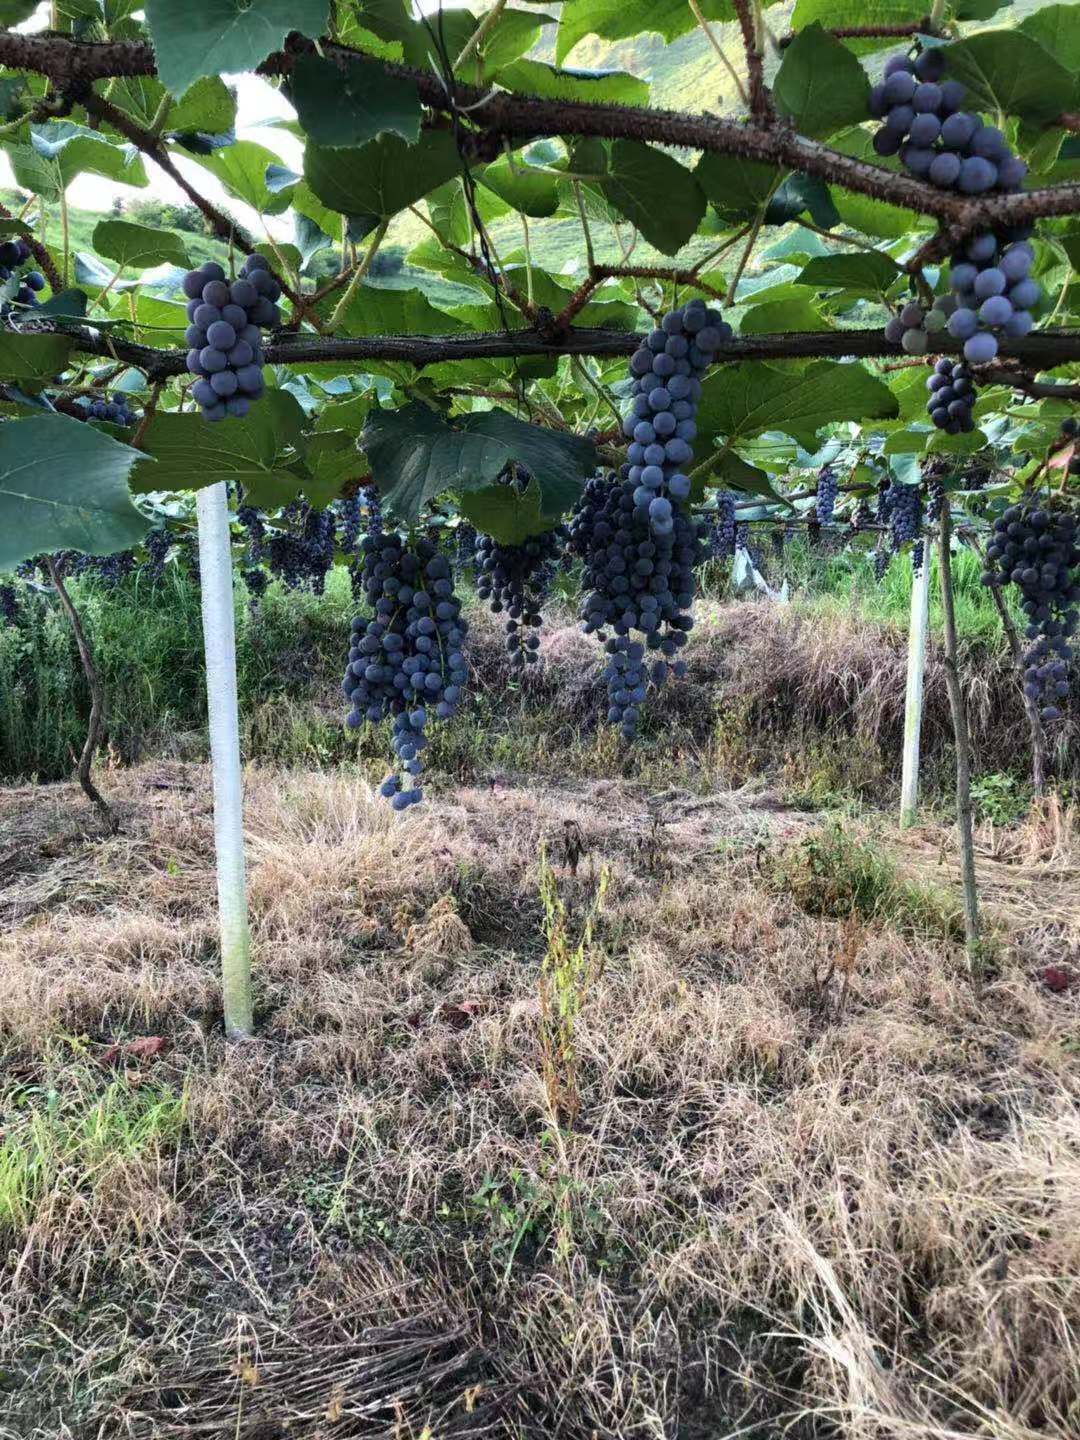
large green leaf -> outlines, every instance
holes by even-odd
[[[514,92],[545,98],[574,102],[611,103],[643,106],[649,103],[649,84],[628,72],[563,69],[532,59],[521,59],[500,70],[495,78],[498,84]]]
[[[901,273],[900,268],[889,256],[880,251],[861,250],[848,253],[835,253],[812,258],[797,277],[797,283],[820,289],[845,289],[867,295],[878,295],[887,290]]]
[[[145,0],[146,20],[156,53],[159,76],[173,94],[181,97],[200,77],[254,70],[267,56],[280,49],[288,33],[294,31],[314,38],[326,32],[330,0],[183,0]]]
[[[800,133],[815,138],[825,137],[868,117],[869,80],[853,52],[815,23],[801,31],[786,49],[772,91],[780,113],[788,117]]]
[[[558,182],[550,172],[531,166],[518,154],[513,156],[504,155],[485,168],[477,177],[481,183],[516,211],[535,218],[546,218],[555,214],[559,206]]]
[[[804,295],[795,298],[774,300],[753,306],[743,314],[739,325],[740,335],[769,334],[825,331],[833,328]]]
[[[96,226],[91,240],[95,251],[121,266],[143,269],[166,263],[187,268],[189,264],[188,254],[179,236],[165,229],[153,228],[121,220],[102,220]]]
[[[17,381],[22,385],[40,385],[56,378],[66,368],[72,342],[68,337],[61,335],[31,334],[3,329],[0,333],[0,375],[3,379]]]
[[[224,134],[232,131],[236,118],[236,98],[218,74],[199,79],[173,105],[169,112],[166,124],[170,131],[183,133],[198,132],[213,134]]]
[[[32,15],[38,8],[37,0],[0,0],[0,23],[6,27],[12,27],[21,23]]]
[[[244,419],[232,418],[213,425],[194,413],[157,413],[143,436],[143,448],[157,463],[139,465],[131,488],[137,493],[195,489],[221,481],[242,483],[244,487],[262,485],[262,494],[295,493],[295,476],[287,467],[303,456],[304,413],[296,399],[285,391],[271,389]]]
[[[290,206],[289,194],[270,189],[267,183],[267,168],[280,166],[280,157],[272,151],[250,140],[244,140],[211,152],[194,156],[201,165],[217,177],[228,193],[247,203],[260,214],[280,214]]]
[[[137,544],[150,528],[147,520],[132,506],[127,483],[132,466],[141,458],[139,453],[86,423],[54,413],[0,424],[0,571],[10,570],[27,558],[68,548],[90,554],[107,554]]]
[[[619,140],[611,144],[606,174],[600,183],[605,199],[634,224],[647,241],[664,254],[675,254],[694,235],[704,216],[706,205],[705,196],[694,175],[665,152],[635,141]]]
[[[635,36],[645,31],[654,31],[669,41],[694,28],[697,22],[686,0],[573,0],[563,6],[556,45],[556,60],[559,64],[582,38],[593,33],[611,41]],[[706,19],[728,21],[737,18],[731,0],[700,0],[699,8]],[[765,9],[778,0],[765,0]]]
[[[895,417],[898,408],[896,400],[884,383],[874,377],[860,364],[821,360],[803,366],[793,363],[772,365],[754,361],[721,368],[705,381],[698,419],[699,433],[710,433],[733,444],[769,430],[780,430],[812,450],[817,432],[825,425],[839,421]]]
[[[338,323],[337,332],[345,336],[396,335],[445,335],[459,333],[469,328],[455,317],[434,307],[422,291],[416,287],[400,290],[364,284],[355,291],[344,314]],[[339,296],[333,295],[319,305],[318,313],[325,318],[334,310]]]
[[[361,439],[376,483],[388,507],[404,522],[415,522],[425,503],[447,490],[469,493],[492,485],[511,460],[519,462],[531,472],[540,489],[542,515],[556,518],[571,506],[596,464],[595,448],[589,441],[522,422],[499,409],[446,419],[419,402],[399,410],[377,410],[370,415]]]
[[[148,183],[142,159],[133,147],[116,145],[100,134],[65,121],[33,128],[30,145],[13,145],[8,152],[17,181],[26,188],[47,198],[56,198],[81,173],[93,173],[111,180],[142,188]]]
[[[305,160],[305,178],[315,196],[340,214],[392,217],[461,172],[462,162],[453,136],[446,130],[425,131],[417,145],[410,146],[395,136],[386,136],[357,148],[340,149],[308,144]]]
[[[704,152],[695,168],[694,175],[708,199],[723,218],[733,220],[748,218],[756,212],[778,186],[782,173],[777,167],[711,152]]]
[[[1080,21],[1075,4],[1053,4],[1045,7],[1026,17],[1017,28],[1038,42],[1059,63],[1072,71],[1080,70]]]
[[[949,46],[947,50],[951,75],[967,85],[969,107],[1005,116],[1014,115],[1035,124],[1045,123],[1068,109],[1074,97],[1075,79],[1037,40],[1020,30],[992,30],[973,35]]]
[[[533,478],[522,495],[513,485],[495,484],[463,495],[458,502],[460,511],[480,532],[505,545],[519,545],[531,536],[541,534],[553,527],[553,517],[543,515],[540,487]]]
[[[299,58],[292,72],[290,94],[301,124],[313,143],[331,147],[357,147],[390,132],[413,144],[419,137],[421,110],[415,84],[388,74],[380,62],[357,59],[344,69],[314,54]]]

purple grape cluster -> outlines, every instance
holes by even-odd
[[[1020,190],[1027,172],[1027,164],[1013,154],[999,128],[985,124],[978,114],[962,109],[967,87],[955,79],[945,79],[948,65],[944,50],[928,47],[912,57],[905,51],[890,57],[885,64],[883,80],[871,90],[870,113],[884,122],[874,137],[874,150],[881,156],[899,155],[907,170],[941,188],[969,195]]]
[[[1069,694],[1069,665],[1076,651],[1071,641],[1080,624],[1080,578],[1075,572],[1080,560],[1080,529],[1075,511],[1056,504],[1048,505],[1033,496],[1005,511],[995,522],[993,538],[986,552],[987,568],[982,577],[984,584],[1001,587],[1012,582],[1020,591],[1022,609],[1027,618],[1026,637],[1031,643],[1025,654],[1025,694],[1040,705],[1043,721],[1060,720],[1062,703]]]
[[[78,403],[88,419],[107,421],[125,428],[134,427],[138,418],[137,413],[132,409],[123,395],[119,395],[110,400],[106,400],[99,397],[81,397]]]
[[[140,573],[153,584],[159,583],[164,573],[164,567],[173,543],[172,536],[166,526],[157,526],[148,533],[144,542],[147,553],[147,557],[141,567]]]
[[[238,278],[229,283],[220,264],[212,261],[184,276],[183,290],[188,299],[188,372],[200,377],[192,387],[192,394],[208,421],[245,416],[264,388],[262,330],[278,328],[282,320],[277,302],[282,292],[264,257],[255,253],[245,260]]]
[[[9,582],[2,582],[0,586],[0,618],[7,626],[15,626],[17,622],[19,613],[19,599],[17,590],[15,585]]]
[[[1036,255],[1027,235],[1015,229],[1007,236],[985,231],[973,235],[951,259],[952,294],[936,302],[936,310],[946,315],[949,335],[964,342],[964,357],[973,364],[989,363],[998,355],[999,337],[1019,338],[1028,334],[1034,324],[1032,310],[1042,298],[1041,286],[1030,276]]]
[[[833,519],[838,490],[838,478],[830,465],[824,465],[819,472],[815,504],[816,517],[820,525],[829,525]]]
[[[282,513],[288,528],[270,535],[263,543],[263,552],[269,571],[289,589],[308,588],[315,595],[323,595],[327,576],[333,565],[336,552],[336,525],[334,513],[328,509],[319,510],[305,500],[292,502]]]
[[[492,614],[506,613],[506,644],[513,663],[521,667],[538,660],[543,603],[547,596],[557,559],[565,538],[565,532],[561,527],[526,539],[519,545],[504,545],[485,535],[478,536],[475,547],[475,559],[478,598],[489,603]]]
[[[736,524],[735,514],[736,496],[732,491],[721,490],[716,493],[716,509],[706,512],[702,522],[702,537],[706,559],[732,558],[735,548]]]
[[[734,333],[721,314],[696,299],[664,316],[660,325],[646,337],[631,356],[629,368],[633,379],[629,409],[622,428],[630,443],[622,476],[631,482],[635,507],[646,516],[655,537],[671,536],[675,526],[674,509],[688,500],[692,483],[684,470],[694,455],[690,443],[696,436],[696,414],[702,391],[702,380],[717,351]]]
[[[922,517],[923,505],[920,487],[916,485],[894,484],[889,488],[888,522],[890,530],[891,546],[894,552],[899,551],[907,543],[917,541],[922,534]]]
[[[913,58],[904,51],[887,60],[883,80],[871,91],[870,112],[885,122],[873,138],[876,151],[883,156],[898,155],[910,173],[935,185],[969,195],[1020,191],[1029,167],[1012,152],[1001,130],[961,107],[967,90],[959,81],[946,79],[947,57],[941,49],[923,49]],[[1001,336],[1025,336],[1033,325],[1032,309],[1042,297],[1039,285],[1030,277],[1035,257],[1029,241],[1031,227],[1016,227],[997,233],[986,230],[970,237],[951,260],[952,295],[938,297],[929,310],[912,301],[886,324],[885,337],[914,356],[927,353],[933,335],[944,330],[964,344],[964,358],[974,365],[994,360]]]
[[[383,781],[379,792],[398,812],[422,800],[418,778],[423,771],[421,753],[428,743],[426,728],[431,710],[438,719],[448,719],[457,711],[469,673],[463,650],[469,630],[454,590],[450,563],[430,540],[421,537],[411,544],[397,533],[368,534],[363,543],[362,590],[372,616],[353,620],[349,661],[342,687],[351,707],[346,723],[352,729],[393,716],[392,746],[407,783],[396,770]]]
[[[675,658],[685,645],[693,622],[690,612],[694,593],[694,569],[702,557],[697,522],[679,501],[673,505],[671,530],[655,531],[648,508],[638,503],[632,478],[610,475],[604,483],[590,482],[577,509],[572,526],[572,540],[584,558],[582,619],[584,632],[597,634],[604,642],[607,660],[603,674],[609,690],[608,721],[619,726],[625,739],[634,739],[647,686],[646,650],[660,652],[647,674],[655,685],[663,685],[671,669],[678,677],[686,673],[685,663]],[[633,631],[641,632],[642,642],[632,639]]]
[[[933,372],[925,382],[929,394],[927,410],[935,426],[951,434],[972,432],[975,427],[973,412],[977,397],[974,376],[964,361],[942,358],[937,361]]]
[[[22,236],[0,242],[0,282],[6,285],[14,279],[18,282],[10,298],[19,305],[33,307],[40,303],[37,298],[38,292],[44,289],[46,282],[44,275],[36,269],[24,269],[33,255],[30,247]]]
[[[363,511],[363,503],[359,489],[354,495],[345,498],[335,504],[341,523],[341,532],[339,540],[340,549],[347,555],[355,555],[362,529]]]

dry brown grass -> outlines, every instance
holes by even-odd
[[[766,880],[770,853],[805,836],[813,824],[761,790],[697,799],[675,790],[649,798],[630,787],[460,789],[398,823],[354,775],[250,772],[247,783],[259,1040],[227,1052],[217,1030],[209,778],[201,767],[146,766],[113,777],[124,833],[102,840],[73,823],[69,787],[0,795],[0,825],[20,851],[0,890],[7,925],[0,941],[0,1135],[19,1146],[31,1121],[117,1083],[103,1053],[134,1035],[167,1035],[172,1047],[158,1058],[121,1057],[118,1095],[184,1094],[180,1136],[67,1176],[65,1198],[0,1236],[0,1436],[7,1440],[358,1436],[761,1437],[1065,1440],[1080,1430],[1080,994],[1041,983],[1047,943],[1076,945],[1077,901],[1064,895],[1056,932],[1021,922],[979,1004],[957,951],[874,922],[811,918]],[[555,856],[567,819],[579,824],[591,853],[559,886],[573,917],[588,903],[601,864],[613,877],[597,937],[607,956],[576,1023],[583,1109],[572,1134],[554,1128],[542,1079],[537,982],[543,941],[535,865],[541,840]],[[1028,884],[1075,864],[1075,833],[1045,816],[1015,851]],[[927,830],[904,848],[920,865],[942,853],[941,837]],[[984,843],[982,864],[1007,868],[1000,838]]]

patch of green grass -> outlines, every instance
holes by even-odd
[[[89,1071],[65,1076],[65,1090],[47,1089],[23,1092],[8,1115],[0,1145],[0,1238],[26,1233],[42,1210],[94,1191],[113,1170],[132,1161],[155,1157],[177,1144],[183,1127],[186,1098],[169,1087],[133,1084],[115,1078],[98,1093]]]
[[[806,913],[841,920],[856,918],[873,922],[886,922],[903,932],[927,938],[955,941],[963,938],[962,914],[958,902],[950,895],[905,879],[892,861],[868,841],[853,836],[840,822],[834,822],[777,858],[772,873],[774,884],[791,895]]]

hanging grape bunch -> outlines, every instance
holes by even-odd
[[[830,465],[824,465],[819,472],[815,503],[815,512],[818,523],[824,527],[832,522],[838,491],[838,478]]]
[[[129,428],[135,425],[138,418],[123,395],[117,395],[111,401],[96,397],[81,397],[78,403],[86,418],[107,421],[125,428]]]
[[[475,560],[478,598],[488,602],[493,614],[506,613],[506,645],[514,664],[520,666],[537,661],[540,639],[538,631],[542,621],[542,607],[549,590],[556,562],[565,539],[565,532],[561,527],[529,538],[518,545],[504,545],[485,535],[478,536],[475,547]]]
[[[1031,643],[1025,654],[1025,693],[1039,705],[1044,722],[1061,719],[1062,705],[1069,693],[1069,665],[1075,654],[1071,642],[1080,621],[1080,577],[1075,573],[1080,560],[1080,537],[1076,512],[1057,500],[1045,502],[1029,496],[995,520],[993,540],[986,550],[987,568],[982,577],[984,584],[1002,587],[1012,582],[1021,594],[1021,608],[1027,618],[1026,637]]]
[[[25,269],[33,253],[24,238],[18,237],[0,242],[0,282],[9,293],[7,297],[9,302],[13,300],[19,306],[35,307],[40,303],[37,298],[38,292],[44,289],[46,282],[42,273],[36,269]],[[9,310],[10,303],[3,308]]]
[[[287,528],[268,536],[262,543],[262,551],[270,572],[290,590],[308,588],[315,595],[324,594],[326,578],[333,565],[336,552],[336,523],[334,514],[330,509],[320,510],[305,500],[296,500],[284,509],[281,516]]]
[[[212,261],[184,276],[183,290],[188,299],[188,372],[199,377],[191,392],[207,420],[218,421],[228,416],[243,417],[264,390],[262,329],[276,329],[282,321],[277,303],[281,289],[263,256],[254,253],[246,259],[237,279],[228,283],[223,267]]]
[[[456,528],[455,535],[456,567],[459,575],[467,569],[474,565],[478,533],[473,525],[465,521],[460,521]]]
[[[893,484],[889,491],[888,521],[890,529],[891,548],[896,553],[906,544],[918,541],[921,537],[923,504],[919,485]]]
[[[584,559],[582,620],[585,633],[596,633],[604,642],[607,659],[604,674],[609,693],[608,719],[628,739],[635,737],[648,682],[663,685],[671,669],[680,676],[686,673],[686,663],[675,658],[687,642],[695,584],[694,569],[702,557],[700,530],[688,507],[691,484],[686,468],[694,455],[690,443],[696,434],[695,418],[707,367],[732,332],[720,314],[696,299],[666,315],[631,356],[631,402],[622,428],[629,441],[627,461],[618,474],[588,484],[571,523],[571,545]],[[647,671],[645,662],[648,649],[660,652]]]
[[[438,719],[449,719],[457,710],[469,674],[463,650],[468,628],[454,590],[450,563],[430,540],[420,538],[411,544],[402,536],[394,533],[368,534],[363,543],[362,591],[371,618],[358,617],[352,623],[352,640],[343,688],[351,706],[346,724],[355,729],[366,721],[377,723],[393,715],[392,746],[400,767],[383,781],[379,792],[400,812],[423,799],[418,781],[423,769],[421,753],[428,743],[427,727],[432,711]]]
[[[173,543],[172,538],[166,525],[157,526],[148,533],[144,542],[148,556],[141,566],[141,573],[153,584],[159,583],[164,573],[164,567]]]
[[[941,358],[936,363],[934,371],[927,380],[926,387],[929,392],[927,410],[936,427],[952,434],[972,432],[975,427],[973,412],[977,396],[972,371],[964,361]]]
[[[5,625],[13,626],[17,624],[19,612],[19,600],[16,586],[9,582],[2,582],[0,586],[0,619]]]
[[[660,327],[650,333],[631,356],[632,400],[622,428],[629,441],[625,478],[632,482],[634,504],[648,519],[654,536],[667,536],[673,534],[673,506],[688,501],[691,483],[685,468],[694,455],[690,443],[696,436],[696,413],[702,390],[702,380],[717,351],[734,333],[718,311],[709,310],[701,300],[694,300],[664,316]]]
[[[360,490],[352,495],[337,502],[335,508],[341,523],[341,532],[339,540],[339,548],[345,554],[351,556],[356,555],[363,524],[363,503]]]
[[[925,49],[913,58],[903,52],[887,60],[883,80],[871,91],[870,112],[885,122],[874,137],[874,149],[883,156],[898,155],[909,172],[940,187],[967,195],[1016,192],[1022,188],[1028,166],[1013,154],[1002,132],[973,111],[963,110],[966,88],[956,79],[946,79],[948,59],[940,49]],[[994,360],[1001,336],[1025,336],[1033,325],[1032,311],[1042,292],[1031,276],[1035,255],[1029,240],[1031,226],[975,233],[951,257],[951,295],[937,297],[929,310],[912,301],[886,324],[886,338],[915,355],[928,353],[933,335],[944,330],[964,344],[964,358],[973,365]],[[936,416],[938,428],[952,428]]]

